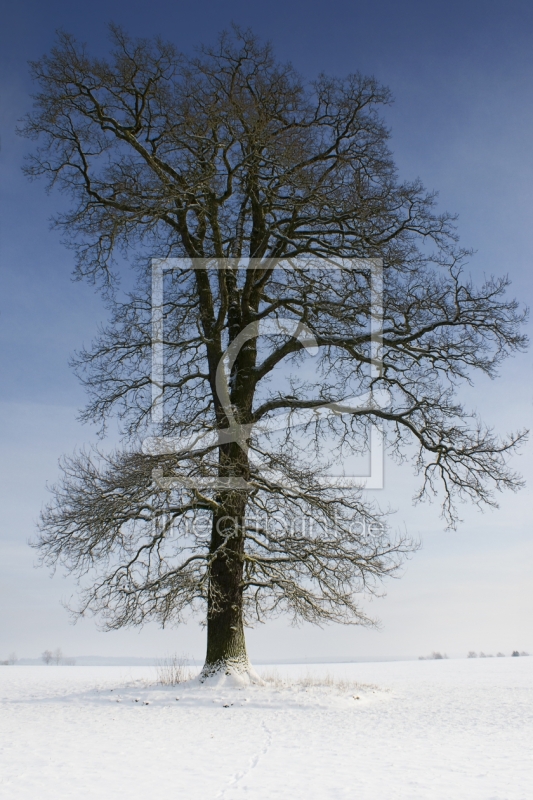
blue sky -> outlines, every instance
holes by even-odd
[[[145,630],[102,634],[91,619],[72,627],[60,603],[74,590],[70,581],[34,568],[35,554],[27,546],[46,493],[45,483],[56,478],[58,456],[94,439],[94,431],[75,422],[85,396],[68,367],[69,354],[90,339],[106,312],[91,287],[71,281],[72,255],[49,229],[48,218],[64,201],[56,195],[46,196],[42,183],[29,183],[21,174],[22,159],[30,144],[15,137],[15,124],[31,104],[27,62],[50,50],[59,26],[87,42],[92,52],[107,52],[107,22],[116,21],[134,35],[164,35],[184,50],[211,40],[233,21],[272,41],[280,59],[289,60],[309,79],[321,71],[341,75],[357,70],[374,75],[392,89],[396,102],[387,112],[395,157],[403,178],[420,177],[428,188],[439,190],[439,208],[458,213],[462,243],[477,250],[470,264],[473,275],[510,273],[514,295],[531,304],[533,279],[533,5],[529,2],[383,2],[291,2],[151,2],[21,2],[3,7],[0,37],[0,362],[0,659],[15,649],[20,656],[35,657],[46,648],[59,646],[70,654],[153,655],[176,651],[203,656],[203,632],[196,624],[174,631]],[[251,657],[422,655],[436,648],[460,655],[471,649],[490,651],[533,648],[531,569],[533,562],[530,515],[533,462],[530,445],[515,462],[529,480],[527,490],[503,499],[500,510],[483,514],[464,508],[464,523],[456,533],[445,533],[435,506],[413,508],[409,499],[416,487],[408,471],[386,463],[386,488],[381,499],[397,507],[397,525],[421,537],[423,544],[400,580],[388,585],[386,599],[374,602],[371,610],[383,620],[381,632],[338,627],[289,629],[281,622],[263,626],[249,634]],[[463,394],[470,404],[502,431],[533,425],[532,357],[525,354],[506,364],[498,382],[481,381]]]

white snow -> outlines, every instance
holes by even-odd
[[[157,686],[155,668],[0,666],[0,795],[3,800],[83,800],[87,798],[183,800],[304,800],[521,800],[533,798],[533,658],[510,658],[265,667],[256,670],[270,678],[266,685],[235,686],[230,680],[202,686],[194,682],[173,687]]]

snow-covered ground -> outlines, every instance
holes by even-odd
[[[533,796],[533,657],[374,663],[257,668],[271,677],[268,685],[247,687],[182,685],[173,688],[156,685],[156,669],[136,667],[0,667],[0,795],[3,800],[82,800],[92,798],[175,800],[274,800],[344,800],[530,800]]]

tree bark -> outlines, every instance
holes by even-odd
[[[207,625],[207,651],[202,676],[207,677],[219,672],[240,673],[248,671],[250,666],[246,650],[243,617],[243,568],[244,564],[246,491],[238,490],[227,490],[219,494],[220,510],[213,517],[210,551],[212,558],[209,579]],[[247,477],[247,456],[238,445],[233,444],[228,447],[222,447],[222,458],[225,463],[220,472],[226,477],[237,472],[240,477]]]
[[[243,531],[245,498],[235,492],[226,498],[224,514],[214,514],[211,543],[211,552],[213,559],[209,580],[207,626],[207,650],[205,664],[202,675],[208,676],[217,672],[245,672],[249,666],[246,650],[243,620],[243,568],[244,538]],[[225,513],[229,510],[236,512],[232,514]]]
[[[217,499],[219,509],[213,516],[210,555],[212,559],[209,572],[207,623],[207,651],[202,676],[207,677],[216,673],[243,673],[252,670],[246,650],[243,615],[243,575],[246,534],[245,520],[248,495],[246,489],[228,489],[220,492]],[[253,382],[248,378],[255,363],[256,350],[254,342],[248,342],[239,350],[232,368],[231,414],[238,425],[250,421],[253,398]],[[247,443],[242,440],[219,445],[219,477],[223,479],[237,478],[248,481],[250,477]],[[230,299],[228,314],[232,342],[241,332],[245,324],[241,317],[239,299],[233,275],[228,273],[228,295]],[[222,430],[229,426],[228,408],[219,409],[219,424]],[[215,407],[221,403],[213,373],[212,388]]]

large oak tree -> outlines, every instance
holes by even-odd
[[[63,477],[42,517],[39,546],[45,563],[61,563],[82,578],[81,602],[75,613],[99,612],[110,629],[153,619],[172,624],[200,606],[207,622],[206,676],[218,670],[249,671],[243,625],[279,612],[298,620],[369,623],[359,599],[396,570],[414,543],[391,535],[383,515],[360,489],[325,479],[326,471],[367,448],[372,425],[383,426],[391,455],[411,461],[420,477],[419,498],[440,492],[444,516],[454,525],[456,500],[494,504],[494,491],[521,485],[506,459],[523,434],[500,439],[459,404],[456,387],[477,371],[494,377],[503,358],[524,346],[518,305],[505,297],[506,279],[490,279],[476,288],[465,275],[451,216],[436,213],[434,197],[417,182],[400,182],[388,146],[388,131],[378,111],[391,97],[374,79],[355,74],[343,80],[324,76],[309,84],[250,34],[237,29],[191,59],[163,41],[133,40],[115,27],[110,59],[93,58],[71,36],[62,33],[50,55],[31,65],[39,90],[23,131],[39,141],[27,170],[31,176],[45,176],[72,199],[70,210],[55,220],[77,251],[77,275],[100,283],[111,305],[111,321],[88,350],[79,353],[75,363],[91,397],[83,419],[104,423],[114,413],[122,419],[125,447],[112,453],[85,452],[63,460]],[[156,334],[166,359],[153,393],[152,257],[168,260]],[[116,292],[113,255],[125,251],[137,270],[137,285],[127,296]],[[370,267],[382,264],[383,288],[376,313]],[[164,416],[152,414],[158,391],[164,401]]]

